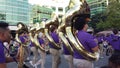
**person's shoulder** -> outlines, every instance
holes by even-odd
[[[94,36],[86,32],[83,32],[82,35],[85,39],[94,38]]]
[[[87,35],[88,33],[86,31],[80,30],[82,31],[78,31],[78,34],[83,34]]]
[[[92,37],[94,36],[86,32],[84,32],[84,36],[85,35],[88,37]]]

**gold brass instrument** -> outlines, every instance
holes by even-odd
[[[18,30],[16,32],[16,37],[15,38],[18,43],[19,43],[20,47],[18,53],[19,51],[19,59],[18,68],[23,68],[24,62],[23,64],[25,57],[26,59],[25,53],[26,53],[24,45],[25,47],[26,45],[27,44],[23,44],[19,38],[19,32],[23,30],[28,30],[26,25],[22,23],[21,23],[19,24],[18,25]],[[19,25],[21,25],[20,29],[19,26]]]
[[[36,46],[37,47],[42,51],[45,52],[45,48],[42,47],[39,42],[38,37],[39,33],[44,31],[44,28],[41,28],[38,23],[37,27],[35,27],[31,28],[29,35],[31,40]],[[41,23],[42,25],[42,22]]]
[[[72,56],[73,54],[73,49],[68,41],[67,36],[66,38],[65,26],[65,22],[63,22],[59,25],[58,30],[58,32],[56,33],[58,33],[60,38],[64,44],[65,46],[69,51]]]
[[[52,13],[51,18],[53,19],[49,19],[51,20],[46,21],[45,25],[45,29],[44,30],[45,34],[49,41],[50,42],[54,45],[54,47],[58,49],[61,48],[58,44],[56,44],[51,36],[50,37],[49,30],[51,25],[55,25],[58,26],[59,22],[57,17],[55,13]]]
[[[19,54],[20,60],[19,58],[18,68],[23,68],[23,62],[24,58],[23,60],[24,54],[24,50],[23,45],[20,40],[19,37],[18,33],[16,33],[16,38],[15,38],[17,42],[18,42],[20,46],[19,50]]]
[[[70,1],[69,5],[70,9],[65,15],[66,16],[63,16],[62,20],[65,24],[67,26],[65,27],[66,33],[67,36],[73,46],[79,53],[80,54],[87,59],[91,61],[94,61],[99,59],[99,53],[98,52],[92,53],[87,51],[83,46],[76,36],[73,28],[71,25],[71,21],[72,17],[73,17],[78,14],[87,14],[88,13],[89,14],[91,12],[87,11],[86,12],[86,7],[88,7],[88,5],[86,1],[84,0],[70,0]],[[71,5],[72,3],[72,7]]]
[[[30,28],[29,36],[31,41],[34,43],[34,37],[36,29],[37,28],[34,27]]]

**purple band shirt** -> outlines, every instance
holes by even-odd
[[[90,34],[84,31],[79,31],[77,35],[78,39],[86,50],[92,53],[93,52],[91,48],[93,48],[97,46],[97,44],[94,40],[94,37]],[[74,58],[79,59],[86,59],[80,54],[79,53],[77,50],[74,50]]]
[[[24,42],[25,44],[25,37],[24,36],[20,36],[19,38],[23,44]]]
[[[110,45],[114,48],[112,49],[119,50],[120,50],[120,37],[118,36],[112,35],[108,38],[110,39],[108,40]]]
[[[38,38],[40,44],[44,44],[44,40],[42,38]]]
[[[59,39],[58,35],[54,32],[53,33],[52,31],[51,36],[55,42],[55,43],[59,43]],[[50,48],[54,48],[54,47],[50,42],[49,44]]]
[[[6,59],[5,58],[4,50],[4,46],[0,40],[0,63],[5,63]]]

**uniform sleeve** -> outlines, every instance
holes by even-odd
[[[1,44],[0,46],[0,63],[5,63],[5,59],[4,48]]]

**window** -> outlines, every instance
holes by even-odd
[[[59,9],[57,10],[62,12],[63,10],[63,8],[57,8]]]
[[[60,15],[57,17],[62,18],[63,15]]]
[[[105,3],[102,3],[102,6],[106,6]]]
[[[0,20],[6,20],[6,14],[0,14]]]
[[[57,9],[54,7],[51,8],[55,11]]]

